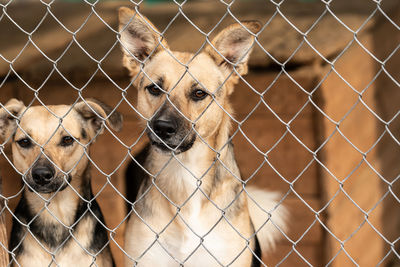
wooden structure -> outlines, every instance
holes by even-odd
[[[0,215],[0,243],[6,246],[7,242],[8,244],[6,227],[5,217],[5,213],[3,212]],[[7,251],[5,249],[1,249],[0,252],[0,267],[4,267],[8,265],[9,260],[9,256]],[[3,192],[2,187],[2,179],[0,175],[0,194],[4,193]],[[5,208],[3,203],[5,202],[1,201],[0,204],[0,210],[3,211],[4,209]]]
[[[250,61],[250,72],[245,78],[253,90],[244,82],[240,83],[232,97],[236,118],[242,120],[252,112],[233,139],[238,163],[244,178],[259,186],[289,194],[282,203],[290,209],[289,230],[286,234],[290,241],[283,238],[276,250],[263,258],[270,267],[282,261],[282,266],[325,265],[333,258],[333,266],[348,266],[351,262],[347,254],[361,266],[377,265],[391,249],[379,233],[393,241],[400,233],[400,204],[390,195],[381,201],[388,188],[379,175],[393,182],[400,173],[399,164],[400,117],[395,118],[389,127],[397,142],[388,133],[375,145],[384,128],[382,122],[363,105],[357,92],[362,92],[362,101],[382,119],[389,121],[400,108],[400,91],[396,83],[383,74],[374,78],[381,67],[356,41],[340,55],[354,36],[336,20],[341,19],[350,29],[358,29],[377,6],[338,0],[330,7],[337,18],[328,13],[308,33],[306,41],[286,20],[288,20],[301,31],[307,31],[327,8],[321,3],[284,2],[280,10],[287,18],[276,13],[276,6],[264,1],[243,2],[239,1],[232,6],[232,12],[239,20],[258,19],[264,23],[273,18],[258,39],[265,50],[280,62],[288,61],[284,71],[260,48],[255,49]],[[129,86],[129,78],[121,63],[121,53],[112,29],[117,29],[117,7],[126,3],[106,2],[97,4],[95,9],[101,19],[94,15],[86,19],[91,10],[87,4],[66,4],[55,2],[50,10],[72,33],[83,26],[74,36],[80,45],[72,41],[72,36],[49,15],[32,35],[32,40],[54,63],[50,62],[30,43],[11,65],[24,82],[10,71],[10,64],[0,59],[1,92],[0,97],[1,104],[13,96],[28,103],[38,97],[46,104],[71,103],[80,96],[97,98],[111,105],[119,105],[118,109],[124,116],[124,130],[116,134],[125,146],[109,134],[101,136],[91,150],[93,160],[101,172],[93,168],[93,186],[95,192],[102,190],[98,198],[108,226],[114,230],[114,241],[122,246],[126,207],[124,197],[127,190],[125,172],[129,159],[127,146],[134,144],[142,130],[135,112],[123,98],[135,104],[136,90]],[[357,34],[358,41],[377,58],[385,58],[399,45],[400,33],[378,12]],[[174,50],[197,51],[206,39],[181,14],[164,34]],[[193,2],[184,5],[183,12],[197,26],[207,33],[226,12],[226,6],[219,3]],[[14,59],[27,42],[27,36],[4,17],[0,25],[0,52],[5,58]],[[6,10],[21,27],[31,32],[46,12],[45,6],[37,3],[29,3],[32,16],[26,16],[25,9],[13,4]],[[148,6],[144,4],[140,9],[162,32],[178,11],[177,5],[160,5]],[[8,206],[15,207],[18,198],[11,198],[21,187],[20,179],[3,157],[0,162],[1,172],[4,178],[4,197],[10,197]],[[399,81],[400,54],[396,52],[384,67]],[[396,0],[385,2],[384,8],[392,18],[399,17],[400,13]],[[112,250],[120,267],[123,253],[112,243]],[[341,55],[335,64],[336,74],[322,57],[330,61]],[[216,30],[220,29],[234,21],[229,15]],[[143,146],[145,139],[132,147],[132,154]],[[400,263],[394,257],[388,256],[383,263]],[[399,186],[393,183],[391,190],[400,194]],[[8,213],[7,226],[9,231],[11,217]],[[351,84],[353,89],[341,79],[339,74]],[[262,99],[254,91],[265,92]],[[267,158],[256,150],[268,152]],[[363,162],[363,155],[355,147],[366,153]],[[53,71],[55,60],[58,71]],[[102,172],[113,175],[107,178]]]

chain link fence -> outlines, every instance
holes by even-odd
[[[400,7],[396,0],[344,1],[340,0],[264,1],[26,1],[0,1],[0,117],[2,201],[0,234],[3,266],[111,266],[113,260],[117,266],[142,266],[245,266],[241,260],[251,255],[253,266],[361,266],[400,266],[399,246],[400,208],[398,179],[400,175],[400,75]],[[162,146],[169,148],[168,161],[148,152],[149,138],[164,135],[151,124],[165,105],[183,122],[178,127],[189,129],[174,148],[160,138]],[[262,212],[263,220],[246,236],[245,218],[234,220],[226,214],[245,197],[251,208]],[[214,51],[214,59],[221,57],[230,71],[218,86],[210,86],[214,73],[209,61],[204,61],[200,72],[192,67],[206,51]],[[195,89],[210,101],[193,117],[179,92],[188,79],[195,82]],[[218,148],[200,129],[199,123],[210,125],[219,115],[227,117],[228,138]],[[199,169],[204,158],[185,159],[179,150],[192,135],[203,146],[211,160]],[[206,176],[217,180],[216,170],[228,177],[234,189],[217,191],[228,199],[226,206],[221,206],[211,193],[216,184],[208,186]],[[214,36],[236,22],[242,35],[231,50],[215,41]],[[155,108],[142,97],[143,86],[154,95],[165,94],[165,101]],[[210,212],[188,219],[197,198],[208,204]],[[221,224],[228,228],[230,240],[222,245],[211,238]],[[130,23],[140,23],[145,36],[140,40],[129,39]],[[172,177],[186,176],[193,188],[187,191],[178,179],[161,184],[165,171]],[[164,51],[167,64],[149,67],[158,50]],[[263,254],[256,253],[255,236],[268,228],[268,238],[259,240]],[[231,255],[220,258],[216,248],[236,244],[240,245],[229,250]],[[232,95],[222,98],[218,91],[238,82]],[[130,8],[126,19],[118,20],[118,9],[122,5]],[[266,200],[248,188],[258,188],[272,192]],[[168,79],[154,79],[154,68],[169,74]],[[128,217],[137,217],[141,227],[129,228]],[[218,218],[205,228],[200,222],[216,214]],[[150,50],[146,46],[151,40],[147,33],[157,36],[157,42]],[[163,242],[167,237],[174,240],[180,247],[169,247]],[[236,159],[226,160],[224,152],[234,149]],[[186,58],[170,51],[191,51]],[[251,39],[251,45],[239,46],[246,36]],[[244,21],[260,21],[259,29]],[[226,50],[240,54],[236,62]],[[126,232],[138,237],[130,244]],[[155,240],[148,244],[144,241],[149,235]],[[241,65],[249,55],[248,68]],[[131,75],[123,67],[123,56]],[[168,206],[152,206],[153,201]],[[182,229],[173,228],[177,221]]]

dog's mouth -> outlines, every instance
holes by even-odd
[[[148,135],[152,145],[159,149],[161,152],[165,153],[169,153],[174,152],[175,154],[179,154],[184,152],[190,149],[193,145],[196,139],[196,134],[191,134],[185,137],[184,141],[180,140],[179,142],[166,141],[162,140],[161,139],[150,132],[148,132]]]
[[[59,175],[51,180],[48,184],[42,185],[34,182],[32,178],[33,177],[29,177],[26,182],[30,185],[27,187],[30,192],[34,192],[46,194],[53,193],[59,191],[63,191],[68,185],[71,181],[72,179],[71,175],[67,175],[67,181],[65,180],[64,175]]]

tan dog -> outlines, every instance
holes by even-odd
[[[118,130],[122,127],[122,116],[115,112],[107,116],[111,109],[98,101],[92,100],[77,103],[73,107],[66,105],[48,106],[49,110],[42,106],[25,107],[21,101],[12,98],[0,111],[0,140],[12,143],[12,149],[13,163],[16,169],[23,174],[25,186],[20,202],[16,208],[9,248],[13,253],[12,260],[12,266],[27,266],[31,267],[48,266],[101,266],[106,267],[114,265],[108,244],[107,231],[103,228],[104,223],[103,216],[97,203],[93,196],[91,188],[88,154],[90,144],[103,129],[103,120],[113,129]]]
[[[247,63],[254,41],[254,35],[260,28],[260,23],[252,21],[232,25],[218,34],[203,52],[194,57],[194,54],[170,51],[168,45],[148,19],[128,8],[121,8],[119,14],[121,39],[124,53],[124,64],[130,71],[134,84],[138,91],[138,110],[146,119],[148,135],[151,142],[144,164],[148,174],[144,179],[127,226],[125,237],[126,266],[218,266],[260,266],[261,255],[255,232],[262,248],[268,250],[273,244],[278,233],[277,226],[284,229],[282,209],[277,210],[276,194],[255,190],[253,196],[265,209],[265,213],[248,199],[246,192],[250,190],[242,183],[230,140],[231,119],[232,109],[228,98],[241,75],[247,74]],[[270,220],[267,212],[272,212]],[[143,177],[131,177],[138,180]]]

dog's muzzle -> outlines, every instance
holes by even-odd
[[[186,151],[192,147],[196,137],[195,133],[184,129],[189,128],[181,125],[174,119],[169,120],[165,119],[156,119],[151,121],[150,125],[152,132],[149,128],[147,132],[152,144],[164,152],[169,152],[174,151],[174,153],[181,153]]]
[[[178,126],[176,122],[172,120],[156,120],[153,124],[153,129],[155,133],[160,139],[164,140],[168,140],[172,138],[176,133],[177,132]]]
[[[63,173],[58,175],[52,163],[46,160],[40,160],[35,163],[31,170],[30,174],[27,178],[27,182],[29,185],[29,190],[33,190],[39,193],[52,193],[61,190],[65,189],[68,184],[65,181]],[[66,181],[70,182],[72,180],[69,174]]]
[[[43,186],[50,183],[53,178],[54,178],[55,172],[54,167],[52,166],[35,166],[32,170],[32,178],[35,183],[41,186]]]

